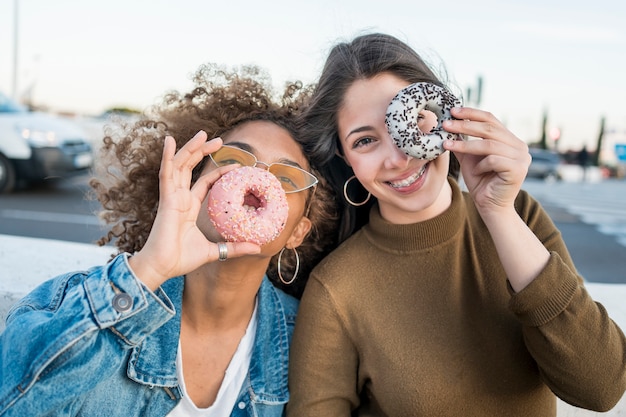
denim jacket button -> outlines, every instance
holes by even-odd
[[[115,295],[112,302],[114,308],[117,312],[122,313],[129,311],[133,306],[133,301],[130,295],[124,293],[120,293]]]
[[[245,402],[242,401],[238,403],[239,410],[240,409],[244,409],[245,407]]]

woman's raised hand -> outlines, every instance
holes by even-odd
[[[455,108],[452,112],[453,116],[461,120],[444,121],[444,129],[451,132],[464,134],[478,138],[477,140],[443,142],[445,149],[451,150],[460,161],[463,178],[481,216],[489,231],[509,283],[515,291],[521,291],[538,276],[548,262],[550,256],[548,251],[515,210],[514,202],[520,190],[527,173],[531,160],[527,145],[512,133],[490,113],[476,109],[464,108]]]
[[[511,209],[526,176],[531,160],[527,144],[518,138],[511,132],[492,114],[481,110],[463,107],[452,108],[452,115],[459,120],[451,120],[444,122],[443,126],[446,131],[467,135],[480,140],[454,141],[448,141],[444,142],[445,149],[452,151],[460,162],[463,179],[481,214],[502,209]]]
[[[196,221],[204,200],[212,184],[222,175],[237,166],[232,165],[218,168],[203,176],[191,187],[192,170],[204,158],[221,147],[222,143],[221,139],[217,138],[207,142],[207,134],[201,130],[177,152],[175,140],[166,136],[159,175],[159,204],[154,223],[149,236],[143,248],[129,260],[130,265],[136,275],[151,289],[155,289],[169,278],[188,273],[205,264],[217,260],[219,253],[217,244],[209,241],[198,227]],[[260,246],[250,243],[227,243],[229,258],[260,252]]]

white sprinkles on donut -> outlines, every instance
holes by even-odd
[[[420,159],[433,160],[444,152],[443,141],[447,139],[454,140],[462,140],[460,135],[447,132],[441,127],[444,120],[454,119],[450,113],[450,108],[462,105],[461,101],[444,88],[430,83],[420,82],[408,86],[400,91],[392,100],[388,106],[385,121],[388,131],[394,142],[405,154]],[[418,114],[424,110],[432,111],[437,117],[437,126],[427,133],[421,131],[418,126]]]
[[[207,209],[210,218],[216,229],[225,240],[232,242],[250,242],[262,245],[275,239],[283,231],[288,215],[288,205],[285,192],[277,178],[266,170],[254,167],[245,166],[228,172],[215,182],[209,193]]]

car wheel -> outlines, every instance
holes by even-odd
[[[16,182],[16,175],[15,170],[11,162],[7,158],[0,154],[0,194],[5,193],[9,193],[14,189]]]

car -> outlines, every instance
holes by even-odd
[[[562,171],[563,161],[560,155],[555,151],[537,148],[530,148],[529,151],[532,157],[532,161],[529,167],[527,175],[528,178],[535,178],[547,180],[561,180],[562,176],[561,169]]]
[[[51,179],[63,178],[88,171],[93,165],[93,153],[91,144],[83,130],[69,119],[43,112],[31,111],[0,92],[0,194],[13,191],[18,184],[26,184]]]

